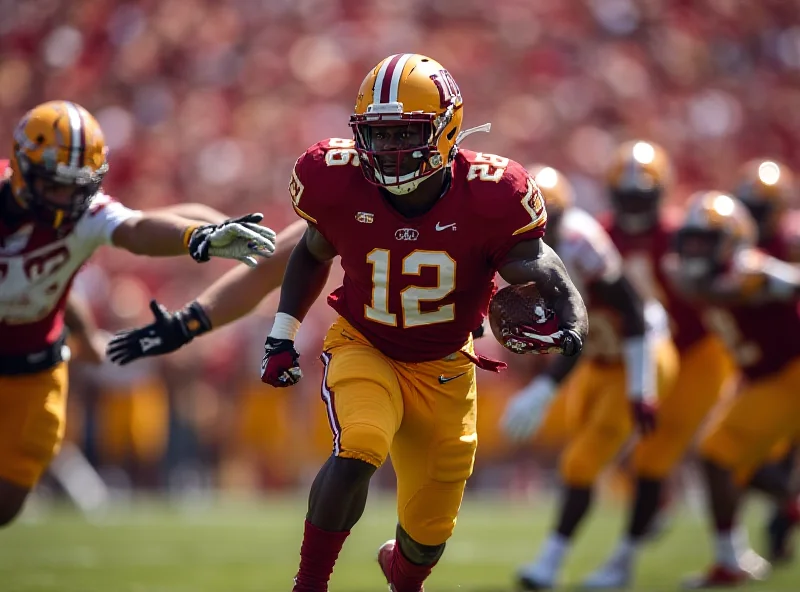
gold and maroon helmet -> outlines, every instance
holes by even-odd
[[[735,252],[740,249],[755,246],[757,239],[757,230],[755,222],[744,204],[731,195],[717,191],[702,191],[694,194],[689,198],[684,219],[676,234],[675,248],[685,270],[691,275],[698,278],[709,276],[727,267],[730,263]]]
[[[82,107],[72,102],[59,100],[45,103],[34,108],[23,116],[15,129],[10,161],[12,193],[19,204],[47,223],[56,227],[76,221],[88,207],[91,198],[99,190],[102,180],[108,169],[107,150],[103,134],[96,119]]]
[[[795,187],[793,173],[787,166],[776,161],[764,159],[755,159],[747,162],[740,169],[734,191],[734,195],[746,206],[757,223],[760,241],[768,240],[775,234],[779,227],[783,216],[789,208],[794,195]]]
[[[455,153],[454,149],[462,123],[463,114],[461,93],[453,78],[442,65],[430,58],[417,54],[397,54],[388,57],[375,66],[362,82],[350,121],[361,166],[367,180],[397,195],[410,193],[425,179],[447,166]],[[408,132],[399,134],[395,143],[389,146],[376,145],[389,130],[405,126]]]
[[[559,229],[565,212],[574,204],[575,199],[573,186],[563,173],[552,167],[538,163],[530,165],[526,168],[535,181],[541,192],[544,199],[548,217],[545,240],[552,246],[558,242]]]
[[[641,140],[635,140],[624,143],[616,150],[606,175],[606,181],[616,223],[623,231],[632,234],[645,233],[657,224],[662,196],[671,183],[672,177],[672,168],[669,158],[664,149],[654,143]]]
[[[574,204],[575,198],[573,186],[563,173],[552,167],[542,164],[537,163],[526,167],[531,176],[533,177],[541,191],[544,199],[548,214],[548,218],[554,214],[561,214]]]

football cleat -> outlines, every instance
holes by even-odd
[[[378,549],[377,560],[389,586],[389,592],[397,592],[391,581],[392,560],[396,545],[395,539],[389,539]],[[424,592],[424,588],[420,588],[420,592]]]
[[[526,591],[547,590],[554,588],[555,586],[552,575],[544,572],[551,570],[546,570],[537,562],[522,567],[518,572],[517,577],[517,582],[518,590]]]
[[[599,590],[602,589],[616,589],[628,587],[632,579],[632,568],[631,561],[616,560],[612,559],[587,577],[582,584],[582,588]]]
[[[738,568],[719,564],[714,565],[706,574],[692,577],[684,581],[682,587],[684,589],[729,588],[744,585],[751,581],[762,581],[767,578],[771,570],[770,563],[752,550],[748,550],[741,555],[738,560]]]

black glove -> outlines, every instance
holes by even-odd
[[[569,357],[571,357],[579,354],[582,350],[583,343],[581,338],[576,331],[568,329],[563,329],[564,335],[561,341],[562,355]]]
[[[173,314],[155,300],[151,300],[150,307],[156,322],[143,327],[117,332],[107,345],[106,354],[109,359],[116,364],[123,365],[142,357],[161,355],[174,351],[188,343],[195,337],[210,330],[211,323],[202,307],[195,301]]]
[[[483,323],[480,325],[472,331],[472,335],[473,339],[477,339],[483,337],[485,333],[485,327]]]
[[[294,341],[287,339],[279,339],[272,337],[267,337],[264,347],[265,351],[261,365],[261,381],[274,387],[286,387],[296,384],[302,377],[302,372],[299,366],[299,355],[294,346]]]

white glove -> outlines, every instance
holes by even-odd
[[[510,400],[506,407],[501,423],[503,429],[510,440],[517,443],[527,440],[537,431],[541,424],[551,400],[555,393],[556,385],[550,377],[540,376],[519,392]]]
[[[276,233],[271,229],[258,224],[264,216],[260,214],[250,214],[236,219],[230,219],[220,224],[201,226],[194,230],[189,242],[189,250],[192,258],[200,262],[206,261],[213,257],[217,257],[238,260],[251,267],[257,266],[256,256],[263,257],[270,257],[276,249]]]

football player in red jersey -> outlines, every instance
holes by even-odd
[[[663,203],[672,181],[671,163],[664,149],[651,141],[635,140],[621,144],[615,153],[607,173],[607,185],[613,214],[605,227],[623,258],[623,268],[645,298],[659,300],[668,312],[673,341],[679,352],[679,370],[676,385],[659,399],[658,423],[654,432],[638,441],[633,453],[633,469],[636,479],[636,488],[628,522],[621,540],[609,559],[583,582],[584,586],[596,589],[628,586],[634,574],[634,563],[642,542],[653,529],[665,494],[663,485],[689,448],[697,431],[734,375],[735,366],[720,339],[705,328],[701,308],[689,302],[673,289],[666,277],[662,262],[673,249],[674,232],[680,220],[665,208]]]
[[[322,357],[324,368],[322,392],[334,438],[333,452],[318,474],[311,489],[295,592],[325,592],[340,549],[364,510],[370,479],[390,454],[397,474],[397,537],[381,546],[377,560],[393,592],[418,592],[441,555],[454,527],[465,484],[472,471],[477,439],[475,428],[476,365],[495,369],[499,365],[474,354],[471,333],[486,313],[496,271],[512,285],[534,281],[558,314],[562,329],[546,338],[529,337],[530,352],[546,349],[542,342],[553,340],[565,355],[577,355],[587,331],[586,310],[561,261],[542,240],[547,215],[538,187],[522,166],[506,158],[458,148],[464,105],[456,82],[438,62],[418,54],[396,54],[385,59],[367,74],[360,88],[350,123],[355,140],[327,139],[312,146],[296,161],[290,187],[294,209],[308,224],[308,230],[291,255],[282,286],[279,311],[265,345],[261,380],[275,386],[290,386],[302,376],[293,340],[305,315],[324,287],[332,260],[338,254],[345,272],[343,284],[327,300],[340,316],[326,335]]]
[[[669,334],[666,311],[653,296],[646,300],[623,269],[622,258],[600,223],[587,212],[573,205],[573,190],[566,178],[552,167],[531,166],[530,170],[543,193],[548,213],[546,240],[560,256],[574,282],[584,294],[592,328],[580,359],[575,364],[575,358],[556,358],[524,389],[510,400],[503,418],[503,426],[508,438],[518,442],[526,442],[544,418],[546,409],[560,382],[563,390],[558,396],[567,397],[565,422],[570,439],[560,459],[559,471],[564,487],[556,524],[534,560],[517,571],[521,589],[536,590],[555,587],[577,530],[590,510],[595,482],[603,470],[620,452],[636,429],[645,437],[657,427],[654,404],[658,397],[671,392],[678,372],[678,356]]]
[[[101,129],[93,116],[80,106],[68,101],[52,101],[35,107],[22,118],[15,131],[9,168],[0,185],[0,411],[0,527],[8,524],[16,517],[28,494],[60,446],[65,426],[68,348],[64,347],[65,306],[75,274],[98,247],[106,243],[141,255],[166,256],[191,255],[196,261],[207,261],[211,256],[237,259],[255,266],[255,255],[265,256],[274,250],[275,233],[257,224],[262,215],[251,215],[219,224],[204,224],[172,214],[132,211],[105,195],[99,188],[108,169],[107,150]]]
[[[785,164],[769,159],[753,159],[744,164],[739,171],[733,193],[747,208],[756,223],[758,231],[758,247],[775,258],[795,264],[800,263],[800,212],[792,212],[790,207],[797,190],[793,173]],[[789,536],[798,518],[793,505],[787,506],[776,506],[768,521],[766,531],[769,548],[769,559],[774,563],[790,560]],[[784,480],[791,479],[795,464],[796,448],[793,439],[776,447],[777,454],[771,454],[771,461],[754,474],[750,484],[757,489],[769,488],[774,479]]]
[[[709,490],[709,508],[716,529],[715,564],[707,574],[687,582],[689,588],[734,586],[753,578],[763,578],[769,565],[751,550],[742,556],[734,542],[734,529],[741,488],[735,477],[750,473],[766,461],[772,447],[782,439],[794,436],[800,429],[800,399],[793,395],[800,390],[800,341],[792,337],[800,331],[800,270],[756,248],[757,235],[755,223],[743,204],[729,195],[709,190],[690,197],[686,217],[676,236],[677,257],[671,275],[675,285],[690,297],[709,306],[707,318],[733,354],[743,375],[742,389],[726,408],[714,418],[699,446]],[[781,506],[792,506],[795,517],[798,512],[794,492],[786,481],[776,481],[767,490]]]

